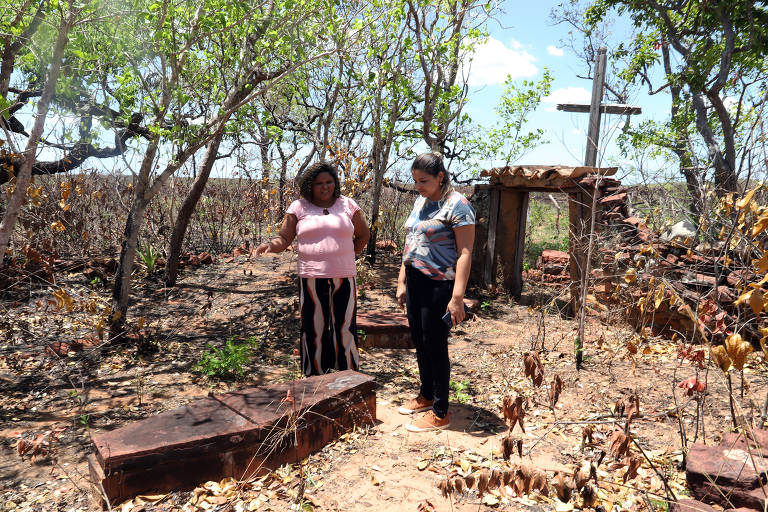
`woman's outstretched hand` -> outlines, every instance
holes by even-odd
[[[261,255],[267,252],[268,252],[271,247],[270,243],[263,243],[256,247],[254,251],[256,255]]]
[[[463,298],[457,297],[452,297],[448,304],[447,309],[449,313],[450,311],[453,326],[455,326],[463,321],[466,317],[464,306]]]

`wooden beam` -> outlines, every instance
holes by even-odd
[[[520,211],[518,219],[514,258],[514,271],[512,275],[512,283],[510,289],[510,293],[515,299],[519,300],[522,292],[523,282],[522,278],[523,258],[525,251],[525,241],[527,218],[527,214],[529,203],[529,194],[526,190],[520,193]]]
[[[490,287],[495,285],[496,271],[496,241],[500,201],[500,192],[498,188],[492,188],[489,192],[490,197],[487,241],[484,267],[483,268],[483,279],[485,286]]]
[[[585,166],[596,166],[600,132],[600,108],[604,87],[606,64],[606,47],[599,47],[596,59],[596,63],[593,80],[592,94],[589,112],[589,124],[587,145],[585,155]]]
[[[642,113],[641,107],[633,105],[623,104],[601,104],[599,110],[601,114],[637,115]],[[590,109],[590,104],[557,104],[557,110],[566,112],[585,113],[589,113]]]

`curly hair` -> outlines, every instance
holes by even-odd
[[[435,152],[430,152],[418,155],[411,166],[411,170],[416,170],[424,172],[436,178],[441,171],[444,177],[440,184],[443,195],[451,189],[450,176],[449,172],[445,169],[441,153]]]
[[[320,173],[327,173],[331,175],[334,181],[334,188],[333,197],[338,198],[341,192],[341,188],[337,168],[330,162],[325,160],[321,160],[309,166],[305,170],[297,179],[299,190],[301,197],[309,201],[313,200],[312,188],[315,180]]]

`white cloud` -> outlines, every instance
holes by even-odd
[[[547,112],[556,112],[556,104],[563,103],[589,103],[591,99],[591,92],[582,87],[567,87],[563,88],[557,89],[549,95],[542,98],[542,102],[550,104],[545,110]]]
[[[555,104],[562,103],[589,103],[591,96],[591,92],[582,87],[568,87],[557,89],[550,94],[542,99],[543,102]]]
[[[516,41],[512,41],[509,47],[494,37],[490,37],[477,46],[473,55],[465,60],[465,69],[469,69],[468,85],[472,86],[495,85],[504,83],[508,74],[512,79],[534,77],[539,71],[535,65],[536,57],[522,49],[522,45]]]
[[[564,51],[562,49],[558,48],[553,45],[548,45],[546,49],[549,55],[560,57],[564,55]]]
[[[731,110],[738,106],[739,101],[738,98],[731,96],[727,96],[723,99],[723,103],[726,108],[727,109]]]

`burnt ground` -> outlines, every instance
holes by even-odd
[[[577,372],[573,359],[578,324],[551,307],[530,307],[513,302],[503,295],[473,295],[483,301],[480,313],[454,330],[450,343],[452,363],[452,427],[440,433],[412,434],[403,428],[407,418],[396,413],[398,404],[416,394],[418,377],[413,351],[372,349],[361,352],[361,370],[377,378],[377,426],[349,433],[305,461],[251,482],[209,482],[192,491],[145,497],[114,505],[115,510],[439,510],[569,510],[586,506],[581,496],[564,503],[535,491],[517,497],[511,488],[495,488],[481,497],[476,490],[444,497],[436,485],[448,476],[478,474],[487,469],[531,466],[544,470],[551,481],[555,471],[570,473],[584,461],[599,461],[597,501],[605,511],[663,508],[670,491],[678,497],[687,494],[681,466],[683,437],[692,442],[698,424],[698,442],[715,443],[731,426],[726,381],[717,367],[698,370],[699,379],[707,384],[702,417],[696,418],[696,400],[687,397],[677,383],[698,373],[694,363],[678,358],[678,342],[638,335],[615,314],[587,319],[584,367]],[[293,353],[298,335],[295,260],[291,252],[275,257],[222,259],[211,265],[186,269],[177,287],[165,290],[156,279],[137,277],[131,316],[143,342],[114,346],[92,340],[97,316],[92,312],[107,303],[108,290],[79,272],[59,271],[51,285],[31,287],[4,303],[0,335],[0,510],[85,510],[94,508],[85,460],[91,449],[90,435],[182,405],[213,390],[225,391],[296,378],[299,374]],[[220,347],[229,339],[251,339],[255,348],[242,378],[228,381],[211,380],[194,368],[209,345]],[[393,297],[398,261],[389,257],[365,281],[359,302],[359,311],[398,311]],[[637,394],[641,414],[631,422],[632,454],[643,460],[637,477],[624,481],[626,458],[612,456],[611,433],[624,427],[627,418],[614,415],[615,403]],[[742,399],[739,373],[733,374],[739,422],[757,423],[767,384],[756,358],[745,369]],[[522,441],[522,455],[502,460],[502,439],[509,433],[502,414],[503,397],[524,396],[524,431],[515,426],[513,437]],[[523,354],[536,348],[545,369],[543,385],[536,388],[524,374]],[[57,308],[51,294],[61,288],[76,300],[72,312]],[[34,455],[18,455],[18,441],[51,440]],[[556,374],[564,381],[558,405],[550,407],[549,387]],[[592,442],[582,442],[585,427],[594,429]],[[72,350],[51,350],[79,339]],[[529,286],[540,300],[541,288]]]

